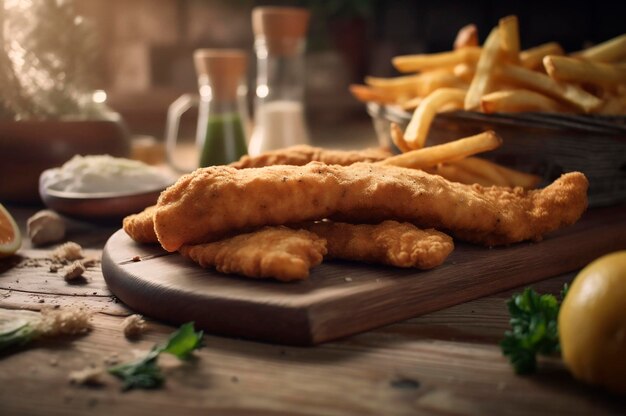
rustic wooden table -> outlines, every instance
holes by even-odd
[[[542,359],[538,375],[517,377],[497,346],[509,324],[504,302],[514,291],[501,293],[316,347],[290,347],[205,335],[204,346],[190,362],[180,364],[163,360],[167,380],[162,389],[122,392],[119,380],[107,375],[101,387],[76,386],[68,383],[68,373],[93,365],[101,365],[113,356],[125,361],[135,357],[134,350],[148,350],[176,328],[161,322],[150,321],[150,330],[139,340],[131,343],[123,335],[119,324],[131,311],[117,301],[107,289],[99,266],[88,270],[84,282],[72,285],[31,259],[47,257],[52,249],[33,249],[27,238],[17,256],[0,261],[0,308],[37,310],[50,305],[84,305],[93,311],[93,330],[88,335],[37,341],[25,348],[15,349],[0,355],[0,415],[155,414],[337,415],[492,414],[526,415],[531,414],[625,414],[624,399],[575,382],[558,359]],[[71,221],[66,239],[79,243],[91,254],[99,254],[108,238],[120,225],[103,226]],[[539,291],[555,293],[575,275],[571,273],[546,280],[533,286]],[[21,226],[37,208],[8,206]]]

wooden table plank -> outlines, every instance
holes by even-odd
[[[497,343],[507,325],[503,294],[471,302],[339,341],[312,348],[286,347],[211,336],[205,336],[206,347],[197,353],[197,359],[181,366],[168,364],[166,387],[162,390],[121,393],[119,381],[111,377],[102,388],[75,387],[66,382],[69,372],[102,362],[116,353],[122,361],[132,358],[131,349],[148,350],[154,343],[162,341],[174,328],[151,321],[151,329],[141,341],[131,343],[124,338],[119,327],[122,318],[100,314],[94,316],[94,331],[87,336],[38,342],[31,347],[0,358],[0,414],[140,414],[148,412],[194,414],[208,410],[242,414],[320,414],[339,415],[414,414],[418,411],[470,415],[493,413],[521,414],[619,414],[621,402],[617,398],[574,382],[558,360],[542,360],[540,373],[530,377],[515,377],[510,366],[501,355]],[[567,275],[536,285],[538,290],[558,288],[573,276]]]

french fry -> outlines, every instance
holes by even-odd
[[[403,132],[400,126],[396,123],[391,123],[390,129],[390,133],[392,140],[394,144],[403,154],[412,150],[406,143],[403,136]]]
[[[365,83],[370,86],[383,88],[387,87],[392,88],[400,88],[404,89],[408,86],[413,85],[418,78],[422,75],[419,74],[412,74],[414,75],[409,75],[387,78],[382,77],[366,76],[365,79]]]
[[[605,99],[603,106],[599,109],[598,113],[606,115],[622,115],[626,113],[626,95],[619,95],[615,96],[612,96]]]
[[[418,74],[414,75],[410,75],[391,78],[385,78],[369,76],[365,77],[365,84],[376,89],[376,90],[383,91],[391,95],[396,97],[399,101],[411,99],[418,94],[417,83],[421,75]]]
[[[494,27],[485,42],[480,57],[477,64],[476,73],[471,83],[466,96],[464,106],[465,110],[476,110],[480,105],[480,100],[483,95],[489,91],[492,78],[493,69],[501,49],[500,46],[500,40],[499,27]]]
[[[477,47],[466,47],[452,51],[430,54],[426,54],[406,55],[394,57],[392,61],[393,66],[400,72],[415,72],[424,71],[447,67],[451,68],[460,63],[473,63],[477,62],[481,54],[481,48]]]
[[[492,184],[489,180],[472,172],[467,171],[457,164],[441,164],[431,168],[425,169],[426,172],[440,176],[452,182],[456,182],[466,184],[478,184],[484,186],[491,186]]]
[[[417,96],[424,97],[441,88],[467,88],[468,83],[455,75],[451,69],[440,69],[422,73],[418,80],[416,82]]]
[[[468,24],[460,29],[458,32],[453,45],[454,50],[460,49],[468,47],[475,47],[479,46],[478,30],[475,24]]]
[[[533,112],[566,112],[570,111],[562,104],[549,97],[533,91],[521,89],[515,90],[508,90],[492,92],[483,96],[481,100],[481,110],[485,113],[508,112],[522,112],[526,111]]]
[[[534,188],[540,183],[542,178],[536,175],[523,172],[514,169],[508,168],[490,161],[481,158],[473,157],[469,157],[452,163],[463,168],[464,170],[485,178],[490,185],[506,186],[513,187],[522,187],[526,189],[530,189]]]
[[[476,69],[475,65],[465,64],[467,63],[462,63],[454,66],[453,70],[453,74],[458,78],[463,81],[468,83],[469,86],[475,74]]]
[[[435,116],[446,105],[452,105],[453,108],[462,109],[466,94],[466,90],[450,88],[439,88],[423,99],[414,112],[404,132],[404,139],[408,146],[415,150],[424,147],[431,124]]]
[[[501,145],[502,141],[500,137],[493,131],[487,131],[476,135],[456,140],[443,144],[410,151],[399,155],[393,156],[382,161],[376,162],[376,164],[398,166],[417,169],[425,169],[443,163],[461,159],[479,153],[495,149]]]
[[[594,61],[609,63],[612,63],[622,61],[626,58],[626,34],[624,34],[589,48],[572,54],[573,57]]]
[[[626,64],[609,64],[605,63],[579,60],[574,58],[548,55],[544,58],[543,63],[548,74],[554,79],[558,81],[581,83],[589,83],[604,86],[609,86],[626,83]]]
[[[480,183],[488,183],[489,185],[508,186],[508,179],[497,169],[496,169],[494,164],[485,160],[474,157],[470,157],[456,161],[450,163],[475,176],[484,178],[486,180]]]
[[[413,112],[419,105],[423,99],[423,97],[419,96],[418,96],[401,103],[400,105],[403,110]]]
[[[515,85],[530,89],[552,97],[572,105],[586,113],[590,113],[599,108],[603,104],[602,100],[573,84],[569,84],[559,83],[547,75],[518,66],[509,64],[504,64],[498,68],[497,77],[502,81],[509,82]]]
[[[519,29],[518,18],[514,14],[500,19],[499,22],[500,41],[502,50],[505,58],[508,62],[515,63],[519,63],[520,46]]]
[[[360,101],[364,102],[368,102],[372,101],[384,104],[396,104],[396,97],[392,95],[388,92],[365,85],[353,84],[348,87],[353,96]]]
[[[534,69],[543,68],[543,57],[550,55],[564,55],[564,51],[558,43],[554,42],[549,42],[520,52],[520,62],[523,67],[530,69]]]

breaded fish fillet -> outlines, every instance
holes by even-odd
[[[239,169],[246,168],[261,167],[273,165],[304,165],[312,161],[319,161],[327,164],[350,165],[359,162],[374,162],[386,159],[393,155],[389,149],[381,148],[369,148],[361,150],[347,151],[326,149],[307,145],[299,145],[273,151],[266,152],[254,157],[246,155],[239,160],[229,165]]]
[[[214,266],[218,271],[225,273],[234,273],[256,278],[265,278],[272,277],[282,281],[302,280],[308,277],[310,268],[320,264],[326,252],[326,241],[313,233],[305,230],[297,230],[281,226],[275,227],[266,227],[254,232],[237,235],[233,237],[210,243],[194,245],[185,245],[180,248],[180,253],[196,262],[205,268]]]
[[[575,172],[566,174],[544,189],[527,191],[520,188],[486,187],[453,183],[441,177],[410,169],[361,163],[345,167],[312,162],[304,166],[270,166],[262,168],[238,170],[227,166],[203,168],[182,177],[173,185],[161,193],[154,218],[156,234],[163,248],[169,251],[177,251],[182,245],[216,240],[230,232],[263,226],[293,223],[336,217],[348,218],[355,223],[378,222],[388,219],[411,222],[421,227],[447,230],[463,240],[488,245],[508,244],[529,239],[539,240],[546,233],[576,222],[586,209],[588,181],[582,173]]]
[[[157,206],[149,206],[140,213],[129,215],[123,219],[123,229],[134,241],[142,243],[157,243],[158,241],[154,228],[153,216]]]
[[[290,227],[296,229],[306,229],[327,241],[327,257],[392,265],[399,267],[415,267],[421,269],[433,268],[443,263],[454,247],[452,239],[445,234],[432,229],[422,230],[409,223],[400,223],[390,220],[377,224],[352,224],[327,221],[300,224]],[[159,243],[155,233],[151,236],[144,232],[137,234],[137,230],[154,229],[153,216],[141,213],[131,216],[132,221],[124,220],[126,233],[136,241],[143,243]],[[232,251],[231,243],[239,246],[242,253],[241,240],[231,238],[227,241],[221,240],[220,245],[223,250]],[[281,247],[276,245],[267,253],[274,257]],[[244,242],[252,244],[257,241],[250,235]],[[148,207],[146,211],[153,212],[155,207]],[[268,234],[267,227],[260,232]],[[186,251],[192,246],[182,246]],[[132,223],[133,227],[128,227],[126,223]],[[271,235],[276,238],[281,235]]]
[[[301,225],[306,229],[327,240],[328,257],[384,264],[407,268],[412,267],[423,269],[429,269],[441,265],[454,248],[453,239],[447,235],[433,229],[422,230],[411,224],[388,220],[378,224],[353,224],[325,221],[306,224]]]

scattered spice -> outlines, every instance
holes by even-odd
[[[82,263],[85,268],[88,268],[93,267],[101,261],[98,258],[94,257],[90,257],[83,260],[82,259]]]
[[[90,322],[91,314],[83,308],[63,308],[43,308],[40,313],[30,313],[24,316],[24,311],[3,311],[3,315],[13,314],[11,319],[12,325],[0,333],[0,350],[13,346],[22,346],[40,337],[52,337],[62,335],[68,335],[83,334],[91,330],[92,326]]]
[[[133,314],[124,319],[121,324],[123,329],[124,334],[126,338],[136,338],[147,330],[147,324],[141,315],[137,314]]]
[[[79,370],[70,372],[68,380],[72,384],[86,385],[93,386],[99,386],[104,384],[102,378],[105,373],[104,368],[100,366],[90,366],[81,370]]]
[[[75,261],[63,269],[63,276],[66,281],[72,281],[77,279],[81,277],[86,270],[82,263],[79,261]]]
[[[84,258],[82,251],[82,247],[78,244],[70,241],[63,244],[59,246],[54,250],[52,254],[52,258],[60,260],[64,260],[71,261],[82,259]]]

